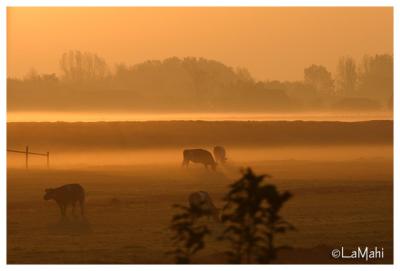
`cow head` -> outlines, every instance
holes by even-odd
[[[45,189],[45,191],[44,200],[48,200],[53,199],[54,195],[54,189]]]

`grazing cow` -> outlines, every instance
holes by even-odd
[[[208,217],[212,216],[216,221],[220,221],[219,216],[219,210],[217,209],[208,193],[204,191],[197,191],[199,192],[194,192],[190,194],[188,199],[190,207],[193,209],[198,210],[207,215],[208,215]]]
[[[227,159],[226,156],[226,152],[224,147],[220,146],[215,146],[213,150],[214,156],[216,161],[222,164],[224,164],[225,163]]]
[[[187,149],[183,151],[183,159],[182,166],[184,166],[188,167],[190,161],[194,163],[200,163],[204,165],[207,170],[209,164],[214,171],[215,171],[217,163],[215,161],[212,155],[209,151],[202,149]]]
[[[75,206],[77,202],[79,203],[82,217],[83,217],[84,213],[85,192],[83,188],[80,184],[69,184],[56,188],[50,188],[45,190],[44,200],[51,200],[51,199],[55,200],[59,207],[63,218],[66,216],[66,210],[69,204],[70,206],[71,204],[73,215],[75,211]]]

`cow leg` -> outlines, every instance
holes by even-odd
[[[84,217],[84,199],[80,200],[79,199],[79,203],[81,212],[81,216]]]
[[[64,204],[59,203],[58,205],[59,205],[60,210],[62,219],[65,219],[66,216],[65,211],[66,209]]]
[[[67,218],[68,218],[67,211],[67,209],[68,205],[66,204],[63,205],[63,209],[64,217]]]
[[[73,217],[77,218],[76,214],[75,210],[76,212],[76,202],[74,202],[70,205],[72,205],[72,211],[71,212]]]
[[[64,217],[62,205],[61,204],[57,205],[59,206],[60,212],[62,219]]]

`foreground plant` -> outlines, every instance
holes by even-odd
[[[181,212],[173,216],[170,228],[175,234],[171,238],[176,249],[168,253],[175,255],[175,262],[178,264],[187,264],[191,263],[191,258],[195,253],[204,248],[204,239],[206,235],[210,234],[210,231],[206,225],[200,223],[199,218],[210,215],[209,213],[201,209],[192,206],[188,207],[180,205],[174,205],[174,207],[181,210]]]
[[[275,238],[277,234],[281,234],[294,229],[294,227],[280,216],[279,212],[285,203],[293,196],[287,191],[280,193],[274,185],[265,184],[263,179],[271,177],[267,175],[255,175],[249,167],[240,179],[231,185],[228,193],[225,198],[226,204],[222,218],[226,227],[221,238],[229,241],[232,249],[227,252],[231,263],[269,263],[276,258],[279,250],[288,246],[275,246]]]

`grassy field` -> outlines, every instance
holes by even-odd
[[[278,259],[278,263],[356,263],[357,261],[334,260],[330,255],[332,248],[354,249],[358,246],[385,247],[384,260],[370,260],[369,263],[392,262],[393,234],[393,125],[393,121],[331,122],[275,121],[271,122],[192,121],[145,122],[42,123],[8,123],[8,149],[22,149],[28,144],[31,151],[50,151],[50,169],[46,169],[46,158],[29,156],[29,170],[24,170],[25,160],[22,154],[8,153],[8,263],[172,263],[173,259],[165,253],[172,249],[170,239],[171,233],[168,229],[174,211],[171,206],[175,204],[187,204],[187,197],[192,192],[201,190],[208,191],[218,207],[222,206],[222,199],[227,190],[228,185],[239,178],[241,166],[250,166],[259,174],[267,173],[273,176],[272,182],[281,190],[288,190],[295,195],[283,209],[283,216],[297,227],[297,231],[289,233],[278,239],[279,243],[295,247],[290,251],[283,251]],[[68,183],[80,183],[87,191],[87,215],[84,221],[71,220],[61,223],[59,211],[55,203],[43,201],[44,189],[51,187],[57,187]],[[228,164],[217,167],[217,172],[206,171],[201,165],[194,165],[187,169],[181,168],[182,150],[191,147],[211,149],[220,143],[227,148]],[[223,225],[210,221],[213,234],[207,241],[206,248],[194,258],[195,263],[223,263],[228,244],[215,241],[223,230]]]
[[[164,253],[172,248],[168,228],[173,210],[170,205],[177,203],[186,204],[189,192],[201,190],[208,191],[218,207],[222,205],[221,199],[230,183],[239,177],[239,168],[243,163],[236,161],[219,168],[217,172],[206,171],[199,165],[184,170],[177,164],[75,167],[67,169],[56,168],[48,170],[40,169],[27,170],[15,168],[8,169],[8,263],[172,263],[173,259]],[[295,250],[284,252],[279,256],[278,263],[355,263],[358,261],[343,261],[331,259],[330,250],[343,246],[350,249],[364,245],[384,247],[386,257],[382,260],[369,260],[369,263],[392,262],[393,216],[393,193],[392,159],[378,158],[337,161],[297,160],[260,160],[247,163],[258,173],[268,173],[273,175],[272,182],[281,190],[289,190],[295,195],[283,209],[283,216],[296,226],[297,230],[279,238],[279,243],[293,246]],[[79,222],[72,219],[67,223],[61,223],[58,208],[54,202],[43,201],[44,188],[55,187],[67,183],[81,183],[87,191],[87,217],[85,221]],[[224,259],[223,253],[227,248],[227,243],[214,241],[224,228],[221,224],[209,221],[214,235],[207,240],[206,248],[193,259],[197,263],[222,263]]]

